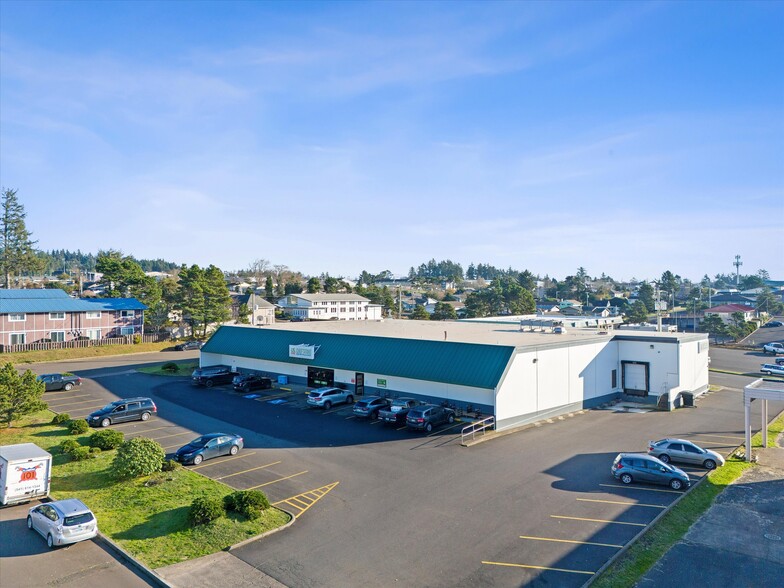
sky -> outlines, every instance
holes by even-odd
[[[431,259],[509,267],[562,279],[583,266],[590,275],[654,280],[666,269],[691,280],[732,272],[736,254],[746,275],[765,268],[775,280],[784,277],[784,2],[616,2],[53,2],[1,0],[0,5],[0,183],[17,191],[38,248],[92,251],[115,249],[132,256],[237,270],[260,258],[311,275],[355,277],[363,270],[401,275]]]

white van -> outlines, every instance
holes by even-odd
[[[23,443],[14,445],[0,446],[0,505],[8,505],[48,496],[50,487],[51,477],[52,455],[32,443]]]

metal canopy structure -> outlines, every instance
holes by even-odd
[[[768,379],[758,379],[744,387],[744,411],[745,423],[744,434],[745,432],[746,462],[751,461],[752,454],[751,441],[751,426],[750,421],[751,403],[756,400],[762,400],[761,423],[762,446],[767,447],[768,413],[768,400],[779,401],[784,402],[784,381]]]

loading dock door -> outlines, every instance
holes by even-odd
[[[622,384],[624,393],[639,396],[647,396],[649,391],[649,364],[645,362],[622,361]]]

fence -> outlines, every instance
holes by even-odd
[[[30,351],[41,351],[74,348],[83,348],[112,345],[120,345],[133,344],[135,335],[126,335],[126,336],[97,339],[79,339],[63,342],[44,342],[13,345],[0,345],[0,353],[12,353]],[[166,341],[170,339],[169,333],[161,333],[159,334],[146,334],[142,336],[142,342],[146,343]]]

